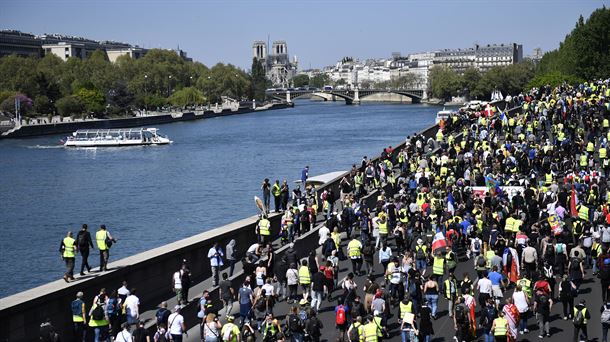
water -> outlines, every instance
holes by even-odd
[[[58,146],[59,136],[14,140],[0,140],[0,221],[2,236],[0,242],[0,298],[61,278],[65,269],[58,251],[60,242],[69,229],[75,233],[87,222],[93,235],[101,223],[105,224],[118,242],[112,249],[111,261],[156,247],[256,214],[257,210],[252,199],[254,195],[262,196],[259,189],[263,178],[288,180],[291,188],[305,165],[310,165],[310,175],[349,169],[353,163],[359,163],[363,155],[378,155],[385,146],[399,144],[406,136],[432,125],[438,107],[419,105],[368,104],[357,106],[348,106],[341,102],[321,103],[299,100],[294,108],[159,126],[175,142],[170,146],[90,149],[66,149]],[[90,256],[90,265],[97,266],[98,254],[95,249]]]

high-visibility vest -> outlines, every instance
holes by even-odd
[[[512,232],[517,232],[517,227],[515,227],[516,219],[512,217],[510,217],[506,219],[505,226],[505,231]]]
[[[363,184],[363,176],[359,174],[358,174],[354,177],[355,185],[358,186]]]
[[[351,258],[359,258],[361,255],[361,243],[356,239],[354,239],[349,242],[347,249],[348,247],[348,256]]]
[[[446,299],[450,299],[457,294],[457,283],[455,279],[447,279],[444,281],[445,295]],[[451,291],[453,288],[453,294],[452,291]]]
[[[485,254],[486,264],[486,268],[488,268],[488,270],[491,266],[491,258],[496,255],[495,254],[493,250],[488,250]]]
[[[507,332],[507,327],[508,323],[507,320],[501,317],[499,317],[494,320],[495,327],[494,332],[494,336],[506,336]]]
[[[401,208],[399,211],[399,218],[400,222],[404,223],[408,223],[408,212],[406,208]],[[402,216],[404,217],[401,217]]]
[[[582,167],[586,167],[588,164],[587,155],[583,153],[583,154],[580,155],[580,166]]]
[[[607,155],[607,151],[605,147],[601,147],[599,150],[599,158],[601,159],[605,159]]]
[[[275,183],[272,188],[272,192],[274,196],[280,196],[281,190],[279,185]]]
[[[603,118],[603,127],[606,128],[610,127],[610,123],[609,120],[605,118],[604,120]],[[610,90],[609,88],[607,91],[607,93],[609,89]]]
[[[105,318],[100,320],[95,320],[91,317],[89,322],[89,326],[92,327],[108,326],[109,324],[109,323]],[[96,310],[94,309],[98,306],[96,302],[92,308],[92,310]]]
[[[563,131],[559,131],[558,134],[557,139],[560,143],[561,142],[565,140],[565,133]]]
[[[578,215],[580,219],[587,221],[589,220],[589,209],[587,206],[581,205],[580,204],[578,211]]]
[[[449,251],[445,256],[445,260],[448,268],[450,269],[456,267],[457,265],[453,251]]]
[[[63,253],[63,257],[66,258],[74,258],[75,256],[75,241],[76,240],[71,237],[65,237],[63,240],[64,249]]]
[[[551,173],[547,173],[546,175],[545,173],[545,184],[547,185],[551,185],[553,180],[553,177]]]
[[[364,336],[364,342],[378,342],[377,331],[377,326],[374,322],[370,322],[365,325],[364,326],[363,330]]]
[[[583,308],[582,311],[581,311],[584,319],[583,322],[583,323],[585,326],[588,322],[587,317],[586,319],[587,308]],[[576,315],[580,310],[578,310],[575,306],[574,310],[574,314],[573,317],[576,317]]]
[[[262,236],[269,236],[270,234],[270,221],[268,220],[269,219],[263,218],[259,221],[259,234]]]
[[[72,302],[72,306],[78,306],[79,310],[76,312],[73,311],[73,322],[80,323],[80,322],[84,322],[83,314],[85,310],[85,305],[83,301],[79,299],[76,299],[76,300]]]
[[[298,273],[299,277],[299,283],[302,285],[308,285],[311,283],[311,279],[309,270],[308,266],[301,266],[299,269]]]
[[[436,140],[437,142],[441,142],[443,139],[443,134],[441,130],[438,130],[436,134]]]
[[[400,315],[400,319],[402,319],[405,315],[407,313],[413,313],[412,308],[412,302],[410,301],[406,304],[405,305],[402,301],[399,303]]]
[[[107,235],[107,231],[105,230],[98,230],[96,233],[96,242],[99,250],[102,251],[107,250],[108,248],[106,242]]]
[[[379,231],[380,234],[387,235],[388,233],[388,224],[387,219],[382,220],[378,221],[378,225]]]
[[[448,172],[448,168],[446,166],[442,166],[440,169],[440,173],[439,173],[441,177],[442,177],[446,176]]]
[[[434,257],[433,268],[433,274],[438,275],[443,275],[444,273],[444,259],[445,258],[436,256]]]

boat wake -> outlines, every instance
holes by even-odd
[[[64,146],[62,145],[36,145],[32,146],[26,146],[26,148],[35,149],[55,149],[64,148]]]

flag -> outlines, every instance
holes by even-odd
[[[486,117],[491,117],[493,114],[493,110],[490,104],[487,104],[485,108],[485,112],[484,112]]]
[[[434,237],[432,243],[432,254],[435,254],[437,249],[443,249],[447,247],[447,242],[442,232],[437,232]]]
[[[449,191],[447,199],[447,211],[451,213],[453,216],[455,213],[455,202],[453,197],[451,193]]]
[[[508,119],[506,114],[501,109],[500,111],[500,118],[503,124],[507,124],[508,123]]]
[[[578,216],[578,212],[576,208],[578,200],[577,199],[576,193],[574,187],[574,185],[572,185],[572,190],[570,202],[570,214],[573,216]]]

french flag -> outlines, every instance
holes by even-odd
[[[447,211],[451,213],[453,216],[455,213],[455,202],[453,197],[451,193],[449,191],[447,199]]]
[[[437,249],[443,249],[447,247],[447,242],[443,233],[439,231],[435,235],[432,242],[432,253],[435,254]]]

